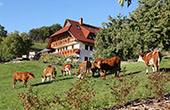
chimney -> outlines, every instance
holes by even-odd
[[[79,20],[79,24],[82,25],[83,23],[83,18],[80,18]]]

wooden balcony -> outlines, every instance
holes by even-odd
[[[61,54],[65,56],[70,55],[76,54],[80,54],[80,49],[69,49],[71,50],[66,50],[56,53],[56,54],[60,55]]]
[[[55,47],[69,43],[75,41],[75,39],[73,38],[64,38],[66,39],[59,40],[51,43],[51,46],[52,48]]]

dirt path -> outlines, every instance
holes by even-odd
[[[100,110],[170,110],[170,93],[166,93],[163,98],[164,99],[159,100],[161,99],[149,98],[139,99],[129,102],[124,105],[124,107],[119,105],[116,105],[110,108],[104,108]]]

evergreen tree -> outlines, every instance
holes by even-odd
[[[153,50],[156,48],[165,48],[165,49],[170,46],[170,37],[169,33],[170,25],[169,23],[170,19],[170,0],[140,0],[139,3],[139,7],[130,15],[132,20],[133,21],[129,24],[130,26],[133,30],[136,35],[136,39],[138,39],[138,42],[137,42],[139,46],[137,47],[141,47],[142,52],[144,52],[144,48],[146,48],[149,50]]]
[[[131,30],[129,30],[127,25],[129,21],[126,16],[118,15],[117,18],[113,19],[110,15],[109,18],[110,22],[108,23],[103,23],[103,29],[102,29],[97,33],[95,41],[96,52],[94,53],[94,57],[98,58],[99,57],[109,58],[112,57],[117,56],[121,57],[121,59],[127,60],[128,58],[132,58],[134,56],[133,51],[135,50],[134,46],[135,46],[133,37],[130,36],[131,32]]]
[[[2,39],[6,37],[7,36],[7,32],[3,26],[1,24],[0,27],[0,44],[2,40]]]
[[[49,39],[51,35],[58,31],[58,30],[62,28],[59,24],[54,24],[54,25],[47,27],[49,26],[44,26],[39,28],[33,29],[29,31],[29,35],[32,40],[38,41],[42,40],[44,42],[47,40],[45,39]]]
[[[118,2],[121,6],[122,8],[124,5],[124,1],[127,2],[127,6],[129,7],[131,3],[132,0],[118,0]]]

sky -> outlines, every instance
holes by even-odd
[[[19,31],[20,33],[24,32],[28,33],[31,29],[39,28],[43,26],[50,26],[54,24],[60,24],[62,27],[64,24],[66,19],[70,19],[75,21],[79,21],[79,18],[83,18],[83,22],[87,24],[93,25],[98,27],[102,27],[102,23],[105,22],[109,22],[108,17],[109,15],[113,17],[113,18],[117,17],[118,14],[120,14],[128,16],[130,11],[130,13],[136,9],[138,5],[137,0],[132,0],[132,3],[129,8],[125,2],[123,9],[118,2],[118,0],[0,0],[0,25],[2,25],[8,33]]]

